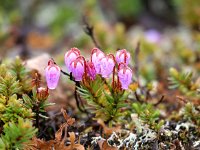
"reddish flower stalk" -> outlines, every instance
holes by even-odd
[[[112,82],[112,86],[114,90],[115,88],[115,66],[114,66],[113,70],[113,74],[112,79],[113,77]],[[116,64],[115,58],[113,54],[109,54],[108,56],[112,57],[112,58],[114,62],[114,64]]]
[[[130,53],[125,50],[127,49],[121,49],[123,50],[118,50],[116,54],[116,60],[118,64],[122,62],[123,62],[128,65],[128,64],[130,60]]]
[[[86,66],[86,74],[91,78],[89,79],[94,80],[96,76],[96,72],[93,62],[89,61],[87,61]]]

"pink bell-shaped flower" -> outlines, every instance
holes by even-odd
[[[112,74],[114,66],[115,66],[115,62],[113,58],[114,56],[113,57],[110,55],[106,55],[108,56],[105,56],[102,58],[101,59],[100,63],[101,61],[101,73],[102,77],[106,78],[110,78],[108,77]]]
[[[127,64],[128,66],[130,59],[130,53],[125,50],[127,49],[121,49],[123,50],[118,50],[116,54],[116,60],[118,64],[122,62]]]
[[[126,64],[122,63],[120,63],[118,69],[119,67],[118,72],[118,77],[121,84],[121,88],[124,89],[128,89],[128,87],[130,84],[132,80],[132,71]]]
[[[83,56],[81,56],[77,57],[74,61],[71,62],[70,66],[72,74],[72,75],[75,79],[75,81],[81,81],[83,77],[83,75],[85,71],[85,60]]]
[[[101,72],[101,62],[100,62],[103,57],[105,57],[105,55],[102,51],[97,48],[93,48],[92,51],[91,57],[91,61],[93,62],[96,72],[96,74],[100,74]]]
[[[89,79],[94,80],[96,76],[96,72],[93,62],[91,62],[87,61],[86,65],[86,69],[87,75],[91,78]]]
[[[68,71],[71,72],[72,72],[71,69],[71,65],[70,65],[72,61],[73,61],[78,57],[80,56],[80,50],[76,48],[72,48],[67,52],[65,54],[65,64],[66,66]]]
[[[53,60],[49,60],[48,65],[45,69],[45,73],[47,85],[49,89],[55,89],[57,87],[60,76],[60,67],[58,65],[54,64]]]

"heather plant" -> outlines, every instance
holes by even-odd
[[[16,122],[17,122],[18,118],[18,117],[27,118],[32,118],[33,115],[31,110],[22,107],[23,103],[21,98],[19,98],[21,94],[22,90],[22,85],[21,87],[20,82],[14,74],[13,68],[9,69],[5,64],[1,64],[0,68],[1,72],[0,81],[0,92],[1,102],[0,100],[1,108],[1,122],[2,120],[5,124],[11,121]],[[19,74],[24,68],[23,66],[19,66],[19,68],[23,68],[23,69],[19,69]]]
[[[200,87],[199,81],[198,80],[200,79],[196,79],[196,81],[194,81],[193,73],[191,72],[184,73],[182,72],[178,72],[175,68],[171,68],[170,71],[170,77],[168,78],[169,82],[169,88],[172,89],[177,89],[181,91],[184,95],[193,96],[197,97],[200,96],[197,91]]]
[[[23,66],[25,65],[24,62],[18,57],[16,57],[16,58],[11,64],[9,68],[10,68],[9,71],[12,75],[16,77],[16,80],[19,81],[19,85],[21,86],[21,93],[19,94],[25,93],[29,93],[31,91],[32,87],[30,85],[32,81],[31,80],[30,75],[30,71]]]
[[[163,120],[159,121],[160,114],[159,110],[155,110],[154,106],[152,104],[148,104],[142,103],[144,104],[138,103],[134,103],[132,104],[133,112],[137,114],[138,116],[143,122],[144,123],[150,126],[148,127],[157,131],[159,131],[161,127],[164,123],[164,121]]]
[[[48,88],[44,88],[40,86],[40,79],[37,73],[31,82],[31,72],[26,69],[21,59],[17,58],[12,62],[3,62],[0,66],[0,118],[2,133],[1,131],[0,146],[1,150],[12,149],[23,149],[28,143],[32,137],[36,135],[37,129],[33,125],[39,128],[39,121],[40,117],[47,117],[41,114],[45,112],[46,107],[53,104],[47,102],[48,95]]]
[[[29,143],[31,138],[36,134],[37,130],[37,129],[33,127],[32,122],[28,119],[18,118],[17,124],[16,122],[10,122],[4,126],[3,133],[1,136],[0,141],[0,148],[1,150],[18,149],[24,149]]]
[[[119,118],[122,118],[124,113],[126,113],[121,110],[127,105],[125,100],[127,99],[129,93],[127,89],[130,84],[132,80],[132,70],[128,66],[130,59],[130,53],[125,50],[125,49],[117,51],[116,56],[112,54],[107,54],[107,55],[97,48],[92,49],[91,53],[90,60],[86,60],[83,56],[80,55],[80,51],[76,48],[72,48],[70,51],[66,52],[65,57],[65,62],[68,72],[69,73],[65,73],[62,69],[61,72],[69,76],[71,80],[75,81],[76,87],[75,91],[77,99],[84,98],[87,102],[90,109],[95,115],[95,119],[101,119],[111,125],[115,122],[119,121]],[[57,85],[59,77],[60,70],[58,66],[50,60],[46,69],[46,77],[48,88],[52,85]],[[110,78],[111,74],[113,76]],[[54,86],[52,89],[56,87]]]
[[[39,127],[39,119],[40,117],[44,118],[48,118],[48,117],[44,115],[45,111],[45,109],[46,107],[54,105],[54,103],[50,103],[47,101],[48,95],[49,97],[48,88],[34,86],[32,90],[32,94],[30,95],[24,94],[22,95],[24,103],[23,107],[24,106],[27,109],[32,110],[34,118],[35,118],[36,123],[36,127]]]
[[[0,148],[5,149],[21,149],[33,147],[37,149],[42,147],[59,149],[64,148],[69,149],[79,147],[84,149],[82,145],[86,137],[81,135],[81,130],[77,129],[77,133],[80,139],[78,141],[73,131],[80,127],[69,127],[70,133],[66,129],[69,125],[68,121],[74,124],[74,120],[69,119],[70,117],[65,114],[64,117],[67,122],[61,125],[58,131],[55,131],[55,140],[51,140],[35,138],[36,132],[46,134],[47,131],[41,131],[40,124],[42,118],[51,122],[51,118],[48,118],[45,113],[45,108],[54,104],[48,103],[49,89],[52,90],[58,86],[61,73],[65,75],[75,83],[75,90],[74,94],[78,108],[82,112],[81,115],[86,113],[88,118],[103,128],[103,134],[99,134],[99,131],[84,130],[90,139],[90,134],[93,134],[93,138],[88,141],[84,146],[94,149],[97,144],[101,149],[116,148],[122,148],[147,149],[152,147],[156,142],[159,148],[169,148],[171,143],[177,141],[185,147],[187,147],[187,143],[194,139],[193,147],[197,147],[199,134],[198,130],[199,126],[199,112],[198,99],[199,81],[194,77],[192,73],[185,73],[179,72],[175,69],[170,69],[169,88],[182,95],[178,98],[183,101],[185,105],[178,114],[172,115],[164,121],[161,119],[166,118],[166,110],[164,93],[161,92],[159,88],[154,91],[154,87],[152,79],[149,72],[145,75],[144,70],[139,70],[137,58],[139,43],[134,55],[136,60],[131,60],[131,54],[124,49],[119,50],[115,54],[106,54],[98,48],[92,49],[89,59],[81,55],[80,50],[76,48],[72,48],[66,52],[64,58],[67,72],[63,71],[56,63],[53,59],[49,59],[45,72],[47,87],[41,86],[41,81],[39,73],[35,73],[31,84],[30,73],[25,68],[21,60],[17,58],[12,65],[2,64],[0,68],[0,82],[1,86],[0,91],[0,98],[1,102],[0,109],[1,114],[2,131],[0,141]],[[129,65],[130,61],[134,61],[134,73]],[[141,83],[141,75],[147,83]],[[158,64],[156,69],[160,69]],[[162,78],[156,81],[162,81]],[[27,130],[21,130],[26,127]]]
[[[56,62],[51,58],[48,62],[46,68],[42,68],[38,57],[27,61],[27,67],[38,67],[39,73],[41,68],[46,72],[40,75],[37,71],[33,72],[24,67],[25,63],[21,59],[17,58],[11,62],[7,61],[0,62],[0,149],[4,150],[15,149],[35,150],[42,149],[68,150],[75,149],[79,150],[90,149],[111,150],[132,149],[137,150],[144,149],[166,150],[171,149],[192,150],[200,149],[200,80],[199,76],[200,70],[199,43],[200,39],[199,28],[199,0],[146,1],[130,0],[121,2],[112,1],[98,1],[88,0],[83,2],[67,1],[45,2],[32,1],[27,3],[23,1],[1,2],[0,19],[1,28],[0,33],[2,57],[10,55],[9,50],[12,46],[12,52],[20,52],[21,56],[26,59],[30,56],[41,54],[41,50],[55,58]],[[48,102],[49,93],[53,101],[57,103],[56,107],[48,108],[46,113],[45,108],[54,104]],[[82,18],[76,18],[82,16],[84,35],[80,30],[80,26],[75,23]],[[63,47],[70,47],[74,45],[79,48],[71,48],[63,55],[62,51]],[[61,74],[70,79],[67,83],[60,80]],[[183,20],[176,19],[176,11],[181,15]],[[42,84],[41,80],[45,75],[47,86]],[[47,62],[45,55],[41,55],[41,61]],[[87,49],[93,46],[97,47],[92,49],[90,55]],[[66,70],[61,66],[60,62],[65,65]],[[36,60],[36,64],[28,63]],[[49,17],[49,12],[55,13]],[[25,14],[20,17],[21,11]],[[60,112],[58,107],[63,107]],[[25,12],[29,9],[31,13]],[[188,26],[184,26],[184,21]]]
[[[186,73],[182,72],[178,72],[175,68],[171,68],[170,71],[169,84],[169,88],[172,89],[176,89],[180,91],[182,95],[183,97],[179,97],[178,98],[184,102],[185,106],[181,114],[185,119],[199,126],[200,121],[199,108],[198,103],[200,96],[199,92],[198,94],[198,89],[200,88],[199,79],[194,80],[193,73],[191,72]],[[182,98],[185,97],[189,100],[187,100],[184,98]]]
[[[199,132],[193,132],[192,129],[199,130],[199,99],[198,101],[199,93],[199,80],[194,77],[192,73],[187,73],[179,72],[175,69],[170,69],[169,78],[168,83],[166,79],[167,77],[163,67],[167,67],[164,57],[158,58],[151,63],[143,65],[146,60],[142,63],[141,58],[146,59],[151,51],[152,54],[155,47],[151,47],[149,51],[139,55],[140,49],[139,50],[140,43],[134,52],[134,59],[131,59],[130,54],[125,50],[118,50],[115,56],[111,54],[106,55],[104,52],[99,49],[95,48],[92,51],[89,60],[82,56],[78,48],[73,48],[65,53],[65,62],[68,73],[59,68],[55,62],[52,59],[47,68],[54,68],[55,72],[51,72],[55,78],[51,80],[50,73],[47,74],[46,79],[57,83],[60,76],[59,72],[60,72],[69,77],[75,84],[75,97],[79,110],[88,114],[92,113],[96,116],[91,118],[99,121],[98,122],[103,128],[104,134],[99,137],[94,137],[92,144],[97,143],[102,150],[106,147],[112,148],[124,147],[124,143],[128,144],[127,148],[141,148],[146,149],[154,147],[148,143],[158,142],[158,148],[169,148],[171,143],[177,141],[185,147],[189,145],[184,141],[189,141],[194,138],[193,133],[195,134],[195,141],[191,147],[197,147],[198,143]],[[168,111],[169,106],[165,100],[173,99],[166,89],[162,88],[169,85],[169,90],[170,89],[186,97],[187,101],[183,98],[185,105],[178,114],[177,101],[173,103],[177,109],[172,114],[175,113],[176,118],[173,118],[170,111]],[[119,130],[115,127],[119,124],[132,132],[130,134],[128,130],[127,136],[124,137]],[[128,66],[131,60],[134,64],[134,75],[132,71]],[[177,60],[178,64],[186,58],[185,56]],[[103,141],[103,146],[98,143],[98,140]],[[154,90],[154,83],[156,83],[158,87]],[[197,57],[191,52],[193,57]],[[182,128],[187,128],[183,132]],[[187,65],[186,61],[183,66]],[[171,55],[175,55],[174,51]],[[131,84],[132,80],[135,82]],[[173,66],[175,64],[169,64]],[[185,48],[183,51],[186,52]],[[50,71],[50,69],[45,71]]]
[[[188,102],[189,103],[185,104],[185,108],[183,110],[183,116],[185,119],[190,121],[191,122],[192,122],[198,126],[200,126],[200,119],[199,108],[192,103]]]

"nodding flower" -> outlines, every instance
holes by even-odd
[[[60,76],[60,67],[58,65],[54,64],[54,61],[53,60],[49,60],[48,65],[45,69],[45,74],[47,83],[47,87],[50,89],[55,89],[57,87]]]
[[[130,60],[130,53],[125,50],[127,49],[121,49],[123,50],[118,50],[116,54],[116,60],[118,64],[122,62],[128,65]]]
[[[65,53],[65,59],[64,57],[65,61],[65,64],[69,73],[72,72],[71,69],[71,65],[70,65],[72,61],[73,61],[78,57],[80,56],[80,50],[77,48],[71,48],[70,50]]]
[[[78,57],[73,61],[70,63],[71,73],[72,71],[72,76],[74,77],[75,81],[81,81],[83,77],[83,75],[85,71],[85,66],[86,68],[85,64],[86,66],[85,59],[83,56],[80,56]]]
[[[130,84],[132,80],[132,70],[124,63],[120,63],[118,67],[118,77],[121,84],[121,88],[124,89],[128,89],[128,87]]]
[[[102,77],[106,78],[110,78],[108,77],[112,74],[114,66],[115,66],[115,61],[113,55],[109,54],[111,55],[107,55],[102,58],[101,57],[100,63],[101,69],[101,73]]]
[[[105,57],[105,55],[102,51],[97,48],[93,48],[92,50],[91,57],[91,61],[93,62],[96,72],[96,74],[100,74],[101,72],[101,64],[100,60],[104,57]]]
[[[96,72],[93,62],[89,61],[91,62],[87,61],[86,66],[86,70],[87,74],[90,78],[91,80],[95,80],[96,76]]]

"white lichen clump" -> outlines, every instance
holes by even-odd
[[[111,146],[119,148],[123,146],[123,140],[119,139],[119,137],[114,131],[111,136],[107,139],[107,143]],[[110,145],[111,141],[113,144],[114,145]],[[117,143],[116,144],[116,142],[117,142]]]
[[[178,131],[179,131],[181,127],[185,127],[186,131],[189,131],[189,127],[194,127],[194,125],[190,123],[186,122],[188,123],[182,123],[176,126],[175,130]]]
[[[100,136],[96,137],[92,137],[92,140],[91,144],[98,144],[98,141],[102,140],[106,140]]]
[[[134,144],[137,138],[137,135],[132,133],[130,133],[128,137],[124,139],[124,141],[123,142],[126,147],[127,148],[128,148]]]

